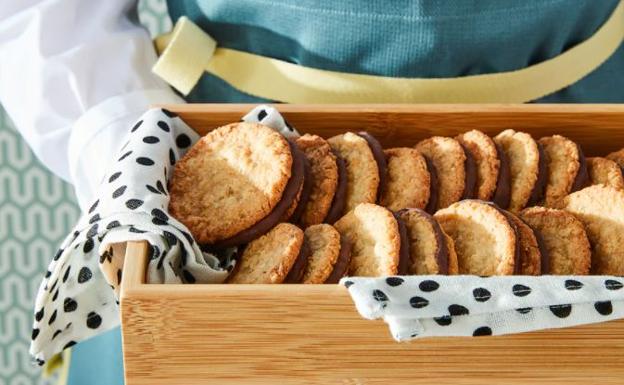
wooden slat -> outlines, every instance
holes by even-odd
[[[122,325],[126,381],[127,385],[158,384],[270,384],[480,384],[622,384],[624,376],[624,320],[599,324],[505,336],[476,338],[428,338],[409,343],[394,343],[384,322],[363,320],[357,313],[345,288],[325,285],[144,285],[147,248],[144,244],[128,243],[122,294]],[[299,130],[329,136],[348,130],[369,130],[387,146],[409,145],[429,135],[453,135],[476,127],[491,134],[506,128],[522,129],[538,136],[559,133],[578,141],[589,155],[602,154],[624,146],[624,105],[542,105],[442,106],[438,105],[314,106],[279,105],[279,109]],[[251,105],[181,105],[168,107],[201,133],[238,119],[250,109]]]

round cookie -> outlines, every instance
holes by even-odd
[[[400,235],[397,221],[389,210],[374,204],[363,203],[358,205],[335,223],[334,226],[338,231],[351,245],[351,258],[349,272],[349,276],[366,276],[371,277],[393,275],[397,275],[400,256]]]
[[[310,172],[309,176],[310,184],[310,190],[308,202],[305,206],[301,215],[300,223],[304,229],[311,225],[322,223],[325,219],[331,207],[336,191],[338,184],[338,166],[336,162],[336,157],[332,152],[328,142],[324,139],[316,135],[305,134],[296,140],[296,144],[304,153],[310,165]]]
[[[493,201],[503,208],[507,206],[510,194],[510,188],[509,165],[506,157],[491,138],[482,132],[477,130],[472,130],[455,137],[469,154],[470,153],[475,161],[477,168],[477,177],[475,198],[487,201]]]
[[[536,206],[523,210],[519,215],[541,238],[543,246],[548,257],[546,263],[542,263],[543,269],[542,274],[563,275],[584,275],[589,273],[591,261],[591,248],[583,224],[571,214],[562,210]]]
[[[393,211],[409,207],[424,209],[427,205],[429,199],[430,189],[430,176],[425,159],[416,149],[410,148],[392,148],[384,151],[387,161],[387,180],[379,204]]]
[[[444,208],[470,195],[474,192],[474,187],[476,180],[476,168],[467,155],[460,143],[455,139],[437,136],[435,136],[418,143],[415,147],[421,154],[430,160],[436,170],[438,183],[437,188],[437,209]]]
[[[587,158],[587,164],[589,175],[590,184],[592,185],[601,184],[619,189],[624,189],[624,179],[621,167],[614,161],[606,158],[598,157]]]
[[[331,225],[325,224],[318,224],[308,227],[304,232],[304,238],[310,248],[311,253],[304,274],[302,283],[311,284],[319,284],[325,282],[332,272],[341,250],[341,238],[339,233]]]
[[[305,252],[303,231],[294,225],[286,223],[281,223],[264,235],[248,244],[245,248],[236,267],[228,279],[229,283],[249,284],[251,283],[264,284],[284,282],[300,257],[300,253]]]
[[[531,227],[527,225],[524,221],[513,214],[508,212],[508,217],[515,225],[519,236],[520,258],[520,265],[516,267],[516,274],[521,275],[532,275],[536,276],[541,274],[542,258],[547,258],[543,255],[544,253],[536,235]]]
[[[606,157],[608,159],[613,161],[617,163],[620,168],[621,168],[623,173],[624,173],[624,148],[617,151],[609,153]]]
[[[452,239],[444,232],[436,220],[429,214],[422,210],[414,208],[406,208],[397,212],[397,216],[402,220],[406,227],[407,231],[407,239],[409,247],[409,262],[407,268],[407,273],[416,275],[439,274],[457,274],[457,256],[455,252]]]
[[[569,195],[563,200],[563,208],[577,217],[583,224],[592,248],[592,255],[591,270],[592,274],[619,275],[624,275],[624,191],[601,185],[594,185]]]
[[[380,184],[380,173],[378,165],[372,150],[366,139],[359,135],[354,133],[349,132],[344,134],[335,136],[327,140],[331,147],[346,163],[347,179],[347,188],[344,212],[352,211],[359,203],[376,203],[378,191]]]
[[[459,274],[471,274],[484,276],[497,275],[510,275],[514,273],[519,260],[520,254],[517,230],[504,211],[491,203],[477,200],[463,200],[437,212],[434,216],[444,231],[453,239],[455,251],[457,255]]]
[[[256,238],[274,226],[291,206],[304,179],[303,159],[293,155],[292,146],[283,136],[268,127],[259,124],[242,122],[225,126],[212,131],[198,141],[175,166],[170,184],[169,212],[189,228],[194,238],[201,244],[219,244],[223,246],[239,245]]]
[[[493,140],[499,145],[507,156],[509,161],[511,184],[511,194],[509,207],[509,211],[516,212],[527,206],[539,202],[543,197],[548,175],[546,161],[543,149],[529,134],[508,129],[498,134]]]
[[[562,198],[570,193],[578,190],[586,185],[588,181],[588,177],[586,161],[581,149],[577,144],[565,137],[557,135],[546,137],[541,137],[538,142],[542,147],[546,156],[548,175],[543,205],[549,207],[557,207]]]

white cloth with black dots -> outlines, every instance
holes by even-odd
[[[119,325],[118,297],[122,274],[125,242],[145,240],[150,244],[147,277],[148,283],[219,283],[224,281],[235,264],[229,252],[218,257],[202,251],[186,227],[167,213],[169,198],[167,186],[174,164],[200,137],[173,113],[162,109],[152,109],[147,112],[128,130],[126,142],[118,152],[112,154],[117,160],[102,181],[95,200],[65,240],[51,262],[37,294],[30,352],[40,365],[57,353],[68,347]],[[299,136],[274,108],[260,105],[242,119],[267,125],[288,137]]]
[[[392,335],[398,342],[415,338],[439,336],[482,336],[507,334],[601,322],[624,317],[624,279],[620,277],[602,276],[495,276],[491,277],[426,275],[377,278],[348,277],[341,279],[340,284],[347,287],[360,315],[367,319],[383,319],[389,326]]]

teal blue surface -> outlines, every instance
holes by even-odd
[[[68,379],[68,385],[121,385],[124,383],[123,376],[123,363],[120,328],[116,328],[100,335],[78,344],[72,348],[71,362]]]
[[[169,12],[174,23],[180,16],[186,15],[214,38],[220,46],[246,51],[315,68],[346,72],[402,77],[451,77],[516,70],[554,57],[591,36],[611,14],[619,0],[448,0],[444,1],[416,0],[375,1],[359,0],[330,1],[326,0],[168,0]],[[624,102],[624,48],[621,47],[611,58],[593,73],[577,83],[541,100],[545,102]],[[261,100],[237,91],[219,79],[206,74],[188,98],[192,101],[215,102],[253,102]]]

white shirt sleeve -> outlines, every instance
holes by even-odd
[[[138,24],[136,1],[130,0],[22,0],[0,2],[0,102],[39,159],[57,175],[74,184],[80,205],[83,209],[87,206],[103,177],[109,162],[113,162],[119,148],[123,145],[125,135],[134,122],[151,104],[184,102],[171,89],[151,72],[156,57],[152,42],[146,30]]]

